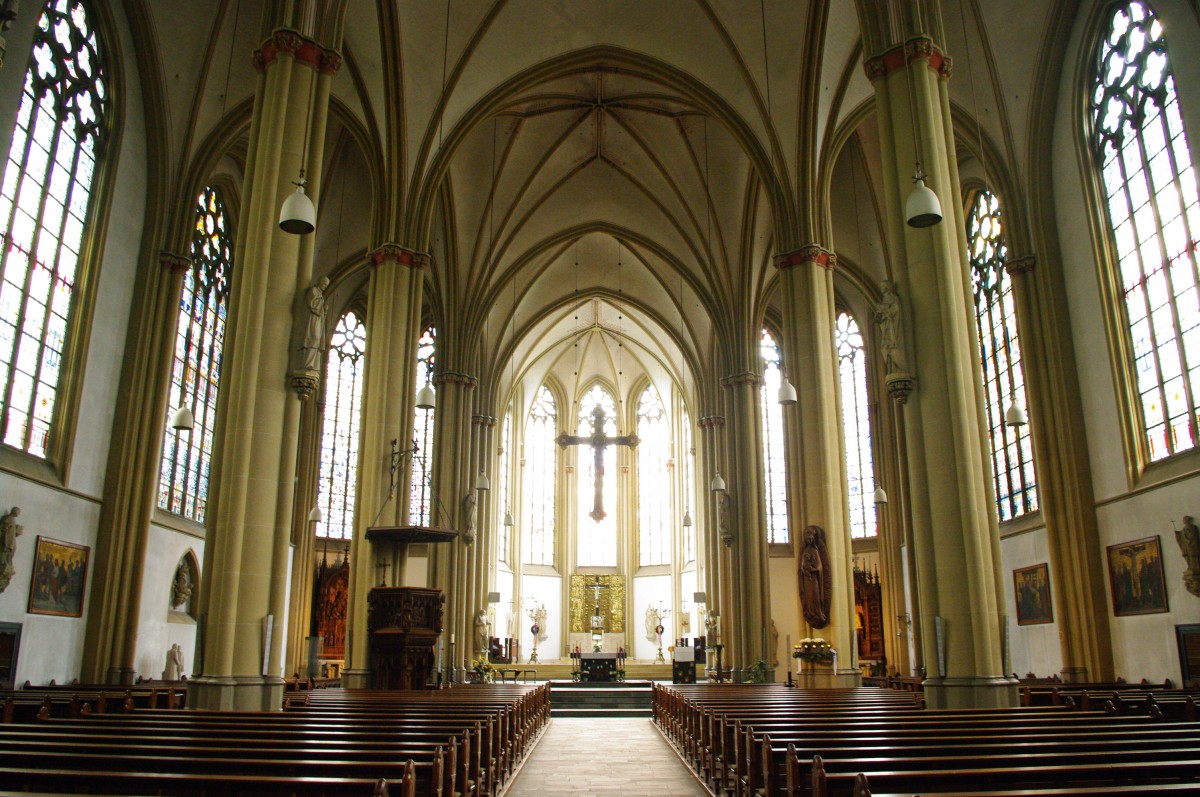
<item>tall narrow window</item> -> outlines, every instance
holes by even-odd
[[[512,411],[510,407],[505,413],[501,428],[499,451],[499,478],[498,511],[500,516],[496,526],[497,530],[498,562],[509,563],[512,526],[514,522],[512,508],[511,476],[510,472],[511,462],[510,452],[512,445]]]
[[[682,462],[681,475],[682,483],[681,492],[683,499],[683,558],[684,564],[696,560],[696,545],[695,524],[691,509],[695,506],[694,475],[694,466],[695,452],[690,417],[685,409],[681,409],[681,448],[683,455],[678,459]]]
[[[1004,267],[1007,254],[1001,209],[996,197],[988,191],[980,191],[976,196],[968,217],[967,230],[977,327],[986,397],[986,408],[991,447],[998,517],[1002,522],[1038,509],[1038,501],[1030,432],[1028,425],[1015,427],[1004,425],[1006,408],[1015,402],[1022,407],[1027,407],[1011,280]]]
[[[870,430],[866,366],[862,335],[855,319],[847,313],[841,311],[836,318],[835,343],[839,364],[843,428],[844,434],[851,534],[854,539],[877,535],[876,511],[874,500],[875,487]]]
[[[577,560],[579,566],[594,566],[615,567],[617,563],[617,514],[616,509],[617,489],[616,446],[610,445],[604,448],[602,458],[603,476],[597,489],[595,451],[589,446],[577,446]],[[578,436],[592,435],[592,415],[597,406],[602,408],[605,418],[603,433],[608,437],[616,436],[616,409],[613,397],[601,387],[593,386],[584,396],[579,405]],[[597,517],[594,511],[598,500],[603,514]]]
[[[166,431],[160,467],[159,507],[201,523],[205,521],[209,473],[211,463],[223,343],[232,272],[233,241],[229,232],[226,208],[218,189],[209,186],[198,197],[195,223],[190,250],[192,266],[184,275],[168,401],[170,408],[187,406],[195,417],[191,432]]]
[[[108,92],[103,59],[87,3],[77,0],[55,0],[44,5],[37,25],[0,192],[0,222],[4,248],[0,252],[0,426],[5,444],[39,457],[47,456],[47,440],[56,418],[56,394],[74,306],[73,296],[95,174],[103,153],[107,130]]]
[[[317,503],[325,518],[316,528],[317,536],[347,539],[353,539],[355,491],[365,360],[366,326],[353,311],[348,311],[339,320],[330,340],[325,373],[325,397]]]
[[[1197,427],[1200,392],[1200,292],[1197,275],[1197,251],[1200,246],[1200,212],[1196,175],[1185,134],[1163,27],[1146,3],[1130,2],[1117,7],[1096,52],[1096,80],[1091,103],[1092,143],[1101,171],[1119,270],[1119,282],[1130,331],[1135,378],[1148,457],[1151,462],[1197,446],[1200,438]]]
[[[671,507],[673,461],[671,457],[672,445],[670,428],[663,403],[658,392],[652,384],[643,391],[639,402],[637,434],[640,440],[636,453],[638,465],[638,477],[639,565],[644,566],[669,564],[671,560],[672,529],[676,528]]]
[[[782,380],[781,357],[777,343],[769,331],[763,328],[760,349],[763,366],[764,383],[760,392],[765,486],[766,520],[768,543],[789,543],[786,488],[786,466],[782,407],[776,400]]]
[[[431,505],[432,453],[434,430],[434,409],[415,408],[412,446],[416,449],[412,455],[409,510],[409,522],[415,525],[431,525]],[[431,326],[425,329],[418,341],[416,379],[416,390],[432,381],[434,371],[436,330]]]
[[[523,562],[527,564],[554,565],[556,484],[558,446],[555,440],[557,433],[557,410],[553,395],[544,384],[539,390],[529,414],[525,430],[522,490],[525,497],[522,525]]]

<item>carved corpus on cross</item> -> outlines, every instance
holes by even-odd
[[[608,437],[604,432],[606,417],[603,408],[598,402],[591,415],[592,431],[591,436],[582,436],[563,434],[557,438],[558,445],[564,448],[570,445],[591,445],[594,453],[594,506],[589,515],[595,522],[600,523],[606,516],[603,506],[604,449],[611,444],[636,447],[640,439],[635,435]]]
[[[586,588],[594,590],[594,607],[593,614],[591,618],[591,626],[594,631],[603,629],[603,617],[600,610],[600,591],[608,589],[609,585],[601,583],[598,575],[595,575],[593,584]]]

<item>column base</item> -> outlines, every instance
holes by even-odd
[[[809,689],[843,688],[861,686],[861,671],[854,669],[840,669],[835,671],[832,667],[815,666],[793,675],[798,688]]]
[[[999,677],[978,677],[974,678],[929,678],[924,681],[923,688],[927,707],[931,709],[988,708],[1014,707],[1018,705],[1018,684],[1009,678]]]
[[[187,708],[224,711],[278,711],[282,709],[285,681],[278,677],[246,676],[201,676],[187,682]]]
[[[1088,681],[1088,671],[1086,667],[1063,667],[1060,672],[1061,680],[1066,683],[1084,683]]]
[[[134,685],[137,675],[136,671],[130,668],[110,668],[106,674],[106,683],[116,685]]]
[[[367,689],[371,688],[371,671],[367,669],[343,669],[341,675],[341,687],[348,689]]]

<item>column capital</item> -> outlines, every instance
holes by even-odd
[[[1028,273],[1033,271],[1036,265],[1036,258],[1033,254],[1011,258],[1004,263],[1004,270],[1011,276],[1015,276]]]
[[[445,384],[456,384],[463,385],[468,388],[473,388],[478,384],[478,379],[472,376],[463,373],[452,371],[444,371],[433,376],[433,383],[436,387]]]
[[[747,371],[733,374],[723,378],[720,381],[721,387],[730,388],[740,385],[749,384],[755,386],[761,386],[764,382],[763,377],[756,373]]]
[[[717,415],[713,415],[711,416],[706,416],[699,419],[698,424],[699,428],[704,429],[717,428],[724,427],[726,423],[725,417]]]
[[[183,273],[187,272],[192,267],[192,261],[189,257],[164,250],[159,253],[159,265],[174,272]]]
[[[790,252],[778,254],[773,258],[776,268],[782,270],[809,263],[819,265],[831,271],[836,267],[837,257],[835,253],[817,244],[809,244]]]
[[[864,70],[869,80],[874,81],[887,77],[917,60],[925,61],[927,66],[943,78],[948,79],[952,74],[953,61],[929,36],[916,36],[864,61]]]
[[[272,32],[271,36],[253,53],[252,62],[256,71],[263,71],[278,59],[280,55],[289,55],[298,62],[306,64],[323,74],[335,75],[342,63],[342,56],[338,51],[324,47],[315,41],[306,37],[293,29],[281,28]]]
[[[484,415],[472,415],[472,424],[478,426],[485,426],[491,428],[496,426],[498,421],[495,417]]]
[[[431,257],[426,253],[420,252],[392,243],[385,243],[368,254],[369,264],[373,268],[387,262],[392,262],[419,270],[429,265]]]

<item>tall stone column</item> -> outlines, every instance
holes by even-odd
[[[383,561],[396,585],[404,585],[405,554],[393,545],[374,545],[364,537],[368,526],[398,526],[407,522],[410,473],[409,455],[396,454],[411,447],[416,388],[417,342],[420,336],[423,273],[429,263],[428,255],[389,242],[370,254],[371,269],[367,313],[368,340],[363,395],[354,538],[351,542],[347,629],[347,657],[342,684],[350,689],[370,686],[369,649],[367,627],[367,594],[378,582],[376,562]]]
[[[322,400],[315,397],[302,403],[300,426],[300,441],[292,523],[292,538],[293,550],[288,615],[288,637],[286,643],[285,674],[298,673],[303,677],[306,672],[310,649],[308,641],[312,630],[312,613],[316,548],[314,523],[310,522],[308,517],[317,500],[320,463]]]
[[[456,371],[445,370],[434,377],[437,392],[432,469],[432,525],[450,527],[459,532],[457,540],[436,546],[431,553],[437,579],[432,585],[445,590],[445,628],[453,637],[453,666],[464,670],[473,655],[473,618],[479,606],[475,606],[470,564],[476,545],[475,520],[478,496],[474,489],[474,478],[471,472],[471,424],[476,378]]]
[[[341,58],[291,30],[276,30],[254,56],[259,71],[235,261],[238,265],[233,284],[215,446],[220,455],[212,482],[215,495],[210,505],[203,596],[203,675],[189,683],[189,706],[217,709],[279,709],[282,697],[283,629],[287,606],[288,555],[291,535],[300,399],[289,382],[296,309],[311,280],[312,243],[277,229],[279,208],[302,164],[310,178],[309,186],[316,199],[330,80]]]
[[[1003,600],[998,536],[984,430],[982,382],[976,353],[963,210],[957,199],[959,182],[947,86],[951,63],[929,37],[919,34],[866,61],[866,71],[874,86],[879,120],[890,244],[899,257],[896,278],[899,301],[890,332],[898,347],[889,353],[888,387],[904,405],[903,418],[912,515],[913,547],[920,610],[918,619],[927,673],[925,691],[930,707],[1009,705],[1016,703],[1016,686],[1004,674],[1002,642]],[[903,212],[914,165],[919,159],[928,174],[928,184],[940,197],[945,218],[933,227],[913,228],[904,224]]]
[[[158,466],[168,409],[169,374],[173,357],[183,277],[192,262],[184,256],[162,251],[158,258],[159,268],[139,269],[138,295],[146,298],[132,320],[120,390],[97,540],[92,593],[87,621],[82,672],[83,680],[95,683],[132,683],[136,675],[135,662],[148,529],[158,491]]]
[[[768,660],[770,596],[765,514],[762,433],[760,406],[761,375],[751,372],[742,372],[723,378],[729,426],[729,437],[727,491],[720,499],[729,503],[723,511],[729,518],[726,536],[732,535],[731,553],[731,597],[733,616],[724,624],[726,641],[730,646],[730,661],[736,669],[746,670],[759,658]]]
[[[489,479],[492,489],[486,492],[475,491],[477,498],[475,523],[477,540],[473,547],[471,560],[473,589],[478,606],[487,612],[490,623],[490,635],[503,638],[503,634],[497,633],[497,620],[493,607],[487,600],[488,594],[495,587],[489,576],[496,566],[495,522],[496,513],[492,496],[499,484],[499,475],[495,473],[494,460],[492,455],[497,419],[491,416],[478,414],[471,417],[473,448],[473,479],[481,473]],[[477,407],[481,397],[476,396]]]
[[[1109,680],[1115,678],[1103,562],[1078,386],[1073,375],[1077,373],[1070,343],[1070,321],[1059,298],[1065,291],[1058,283],[1061,277],[1037,269],[1035,256],[1012,257],[1004,266],[1012,281],[1032,435],[1036,455],[1039,495],[1049,549],[1051,585],[1059,608],[1057,619],[1062,657],[1062,676],[1066,681]]]
[[[727,584],[729,550],[721,532],[721,496],[710,489],[713,478],[719,473],[723,474],[725,417],[721,415],[708,415],[698,419],[700,450],[703,456],[698,463],[697,488],[697,508],[702,504],[706,509],[701,517],[706,533],[698,535],[703,542],[706,563],[703,586],[706,596],[705,634],[710,648],[717,642],[712,633],[712,622],[717,622],[718,633],[723,631],[725,606],[724,596],[728,594]]]
[[[838,653],[836,681],[839,685],[855,685],[862,679],[853,653],[856,636],[843,432],[839,395],[839,370],[833,338],[836,320],[833,283],[836,254],[814,244],[776,256],[784,318],[789,322],[783,326],[783,353],[798,394],[799,437],[788,451],[788,478],[800,486],[800,506],[789,506],[789,520],[798,553],[803,550],[805,529],[814,525],[824,530],[832,587],[827,626],[811,627],[808,635],[827,639]]]

